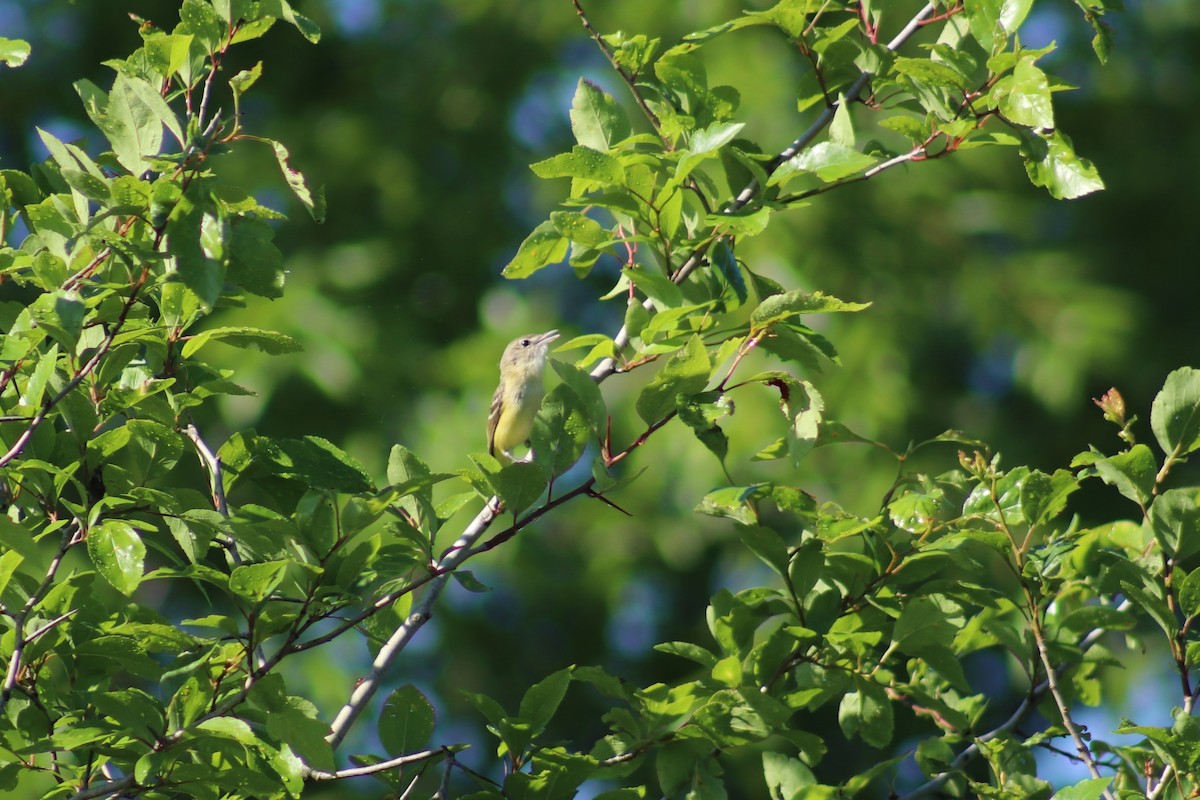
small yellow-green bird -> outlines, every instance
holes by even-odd
[[[488,452],[504,463],[514,460],[511,450],[529,440],[537,413],[544,395],[544,373],[548,345],[560,335],[556,329],[544,333],[526,335],[513,340],[505,349],[500,362],[500,382],[492,399],[487,428]]]

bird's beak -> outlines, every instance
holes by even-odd
[[[536,344],[541,345],[547,345],[556,339],[560,336],[559,331],[555,329],[536,336],[535,339]]]

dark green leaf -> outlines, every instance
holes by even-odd
[[[573,667],[567,667],[556,672],[530,687],[525,693],[519,706],[519,716],[531,724],[534,737],[540,733],[549,722],[557,710],[572,678]]]
[[[1116,487],[1123,496],[1142,505],[1149,503],[1153,492],[1158,467],[1150,450],[1146,445],[1138,444],[1127,451],[1096,461],[1094,465],[1098,473],[1105,483]]]
[[[428,746],[434,730],[435,720],[435,711],[432,705],[420,690],[409,683],[394,690],[384,704],[379,716],[378,727],[379,739],[386,752],[393,756],[397,756],[421,750]]]

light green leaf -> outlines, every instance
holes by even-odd
[[[842,312],[856,312],[869,307],[870,303],[847,302],[820,292],[806,292],[802,290],[794,290],[787,293],[772,295],[763,300],[751,315],[751,321],[755,327],[761,328],[786,319],[803,314]]]
[[[631,130],[629,122],[624,112],[613,97],[591,82],[581,78],[578,83],[570,112],[571,127],[578,144],[604,152],[631,135]]]
[[[1022,58],[1015,66],[1013,74],[1002,78],[992,90],[992,98],[1003,116],[1012,122],[1032,128],[1049,129],[1054,128],[1054,116],[1049,82],[1045,73],[1036,66],[1032,58]]]
[[[30,45],[25,41],[17,39],[11,39],[0,37],[0,62],[9,67],[19,67],[26,61],[31,51]]]
[[[287,561],[278,560],[238,566],[234,568],[230,574],[229,585],[231,591],[253,602],[260,602],[266,599],[279,585],[285,577],[288,565]]]
[[[530,168],[538,177],[546,179],[564,177],[576,178],[605,185],[619,185],[624,179],[625,171],[620,161],[613,157],[590,147],[575,145],[570,152],[557,155],[545,160],[532,164]]]
[[[1105,792],[1112,782],[1112,778],[1091,778],[1061,789],[1054,794],[1052,800],[1098,800]]]
[[[779,167],[772,176],[770,181],[771,185],[781,184],[799,172],[806,172],[814,174],[824,182],[833,182],[854,174],[876,163],[877,159],[847,146],[831,141],[822,141],[806,149]]]
[[[1073,199],[1106,188],[1092,162],[1076,155],[1070,138],[1056,130],[1047,134],[1038,134],[1022,129],[1021,134],[1021,150],[1027,173],[1033,185],[1045,187],[1055,199]]]
[[[511,279],[519,279],[526,278],[547,265],[562,261],[567,255],[569,240],[558,229],[553,220],[549,220],[536,227],[521,244],[513,258],[503,269],[502,276]]]
[[[1185,455],[1200,447],[1200,370],[1189,367],[1184,367],[1169,373],[1162,389],[1154,399],[1151,414],[1151,427],[1162,450],[1169,454]]]
[[[659,310],[674,308],[682,305],[684,300],[682,292],[677,285],[664,275],[649,268],[625,268],[621,271],[627,277],[654,302]]]
[[[144,571],[145,546],[136,529],[130,524],[122,520],[110,519],[92,527],[88,532],[87,539],[88,552],[99,573],[116,589],[127,596],[131,595],[141,582]]]

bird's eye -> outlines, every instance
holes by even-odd
[[[527,339],[523,339],[522,341],[521,339],[521,344],[523,347],[527,347],[531,345],[531,340]]]

